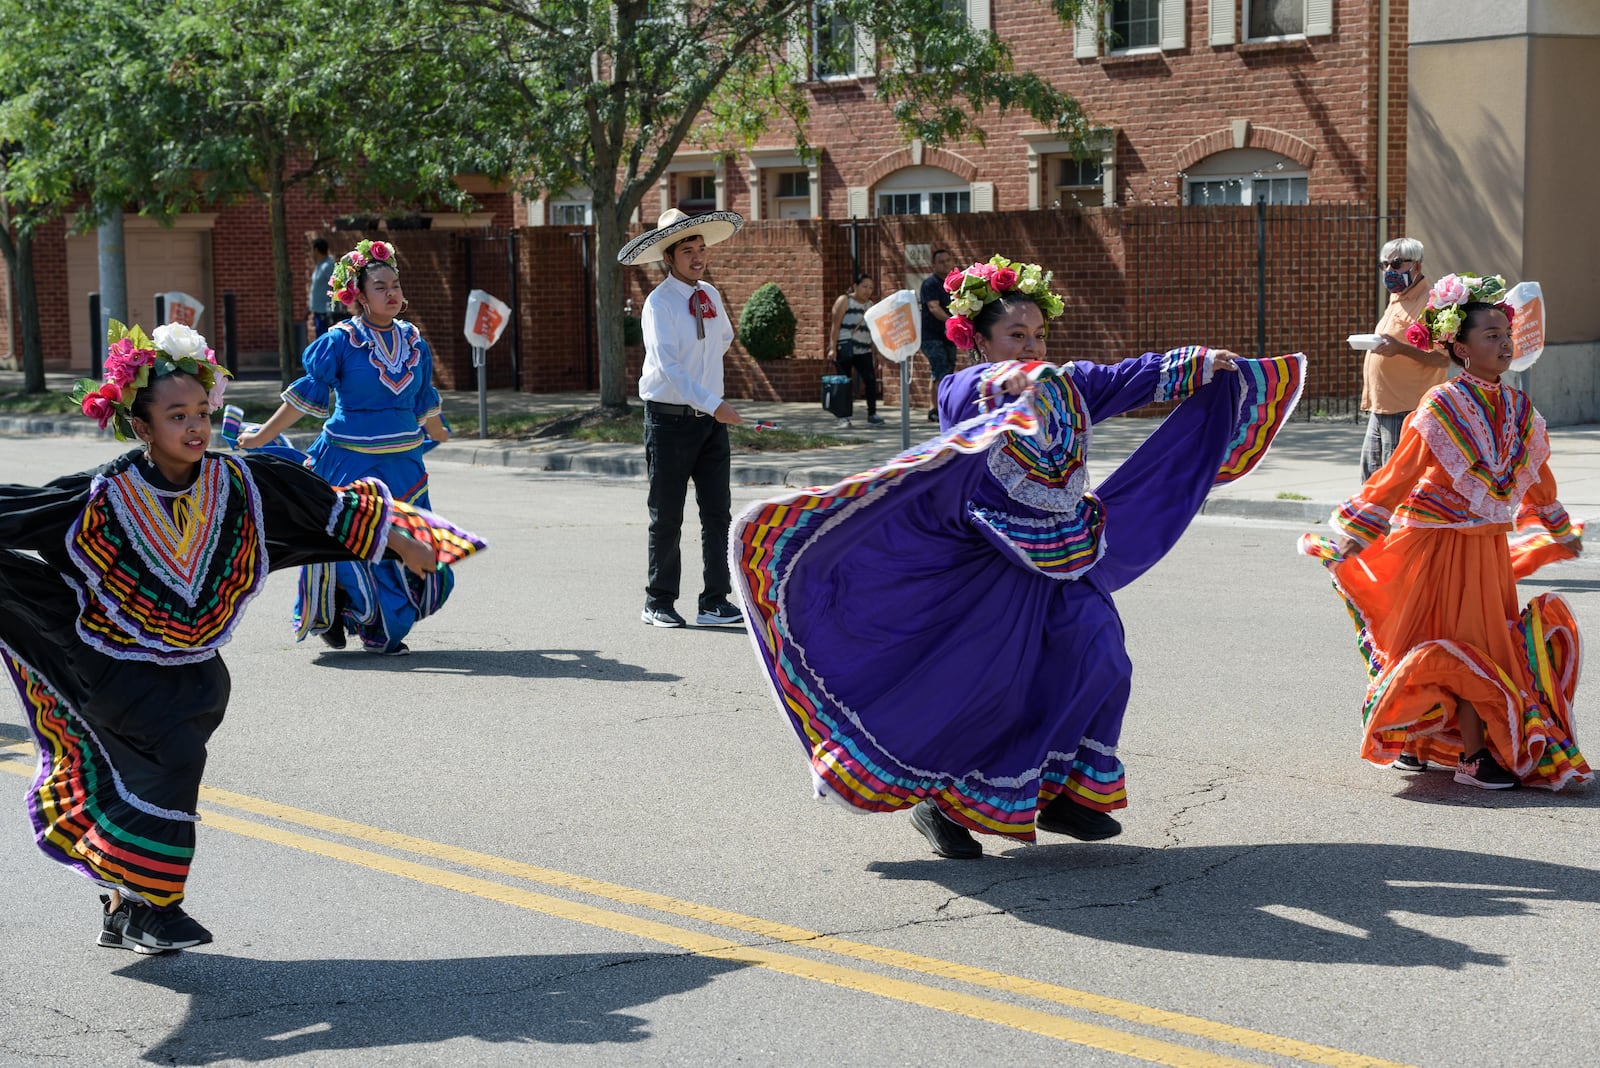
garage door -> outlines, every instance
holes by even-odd
[[[142,220],[127,219],[124,235],[129,321],[154,330],[154,294],[178,289],[197,298],[207,307],[195,327],[220,349],[211,289],[212,276],[210,216],[184,216],[172,230]],[[71,368],[86,374],[89,362],[90,327],[87,319],[89,294],[98,290],[98,246],[95,232],[68,237],[68,268],[72,315],[72,339]]]

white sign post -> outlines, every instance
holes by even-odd
[[[481,440],[487,438],[487,402],[486,353],[502,334],[511,314],[509,306],[484,291],[475,289],[469,294],[464,325],[464,333],[472,348],[474,366],[477,372],[478,394],[478,435]]]
[[[900,365],[902,433],[902,449],[910,447],[910,408],[909,404],[911,356],[921,349],[921,317],[917,293],[909,288],[890,293],[865,311],[864,317],[875,344],[884,357]]]

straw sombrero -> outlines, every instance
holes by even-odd
[[[731,211],[719,210],[691,216],[673,207],[659,217],[657,227],[628,242],[618,253],[618,262],[624,265],[640,265],[661,261],[666,247],[693,235],[701,235],[708,247],[728,239],[741,228],[744,220],[740,215]]]

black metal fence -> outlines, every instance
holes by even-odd
[[[1404,233],[1404,205],[1393,205],[1383,214],[1366,204],[1313,203],[1289,206],[1200,207],[1188,206],[1128,208],[1124,223],[1128,292],[1135,305],[1133,325],[1141,346],[1156,351],[1199,340],[1247,354],[1273,355],[1298,351],[1308,355],[1308,378],[1298,413],[1302,418],[1357,416],[1363,354],[1347,346],[1348,334],[1370,332],[1382,304],[1376,264],[1383,241]]]

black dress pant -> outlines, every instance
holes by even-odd
[[[693,481],[701,528],[703,587],[697,604],[703,609],[725,601],[731,592],[727,547],[731,523],[730,448],[727,427],[708,416],[696,414],[668,414],[647,403],[644,420],[644,441],[649,483],[649,566],[646,607],[671,608],[679,595],[682,566],[680,536],[688,484]]]

